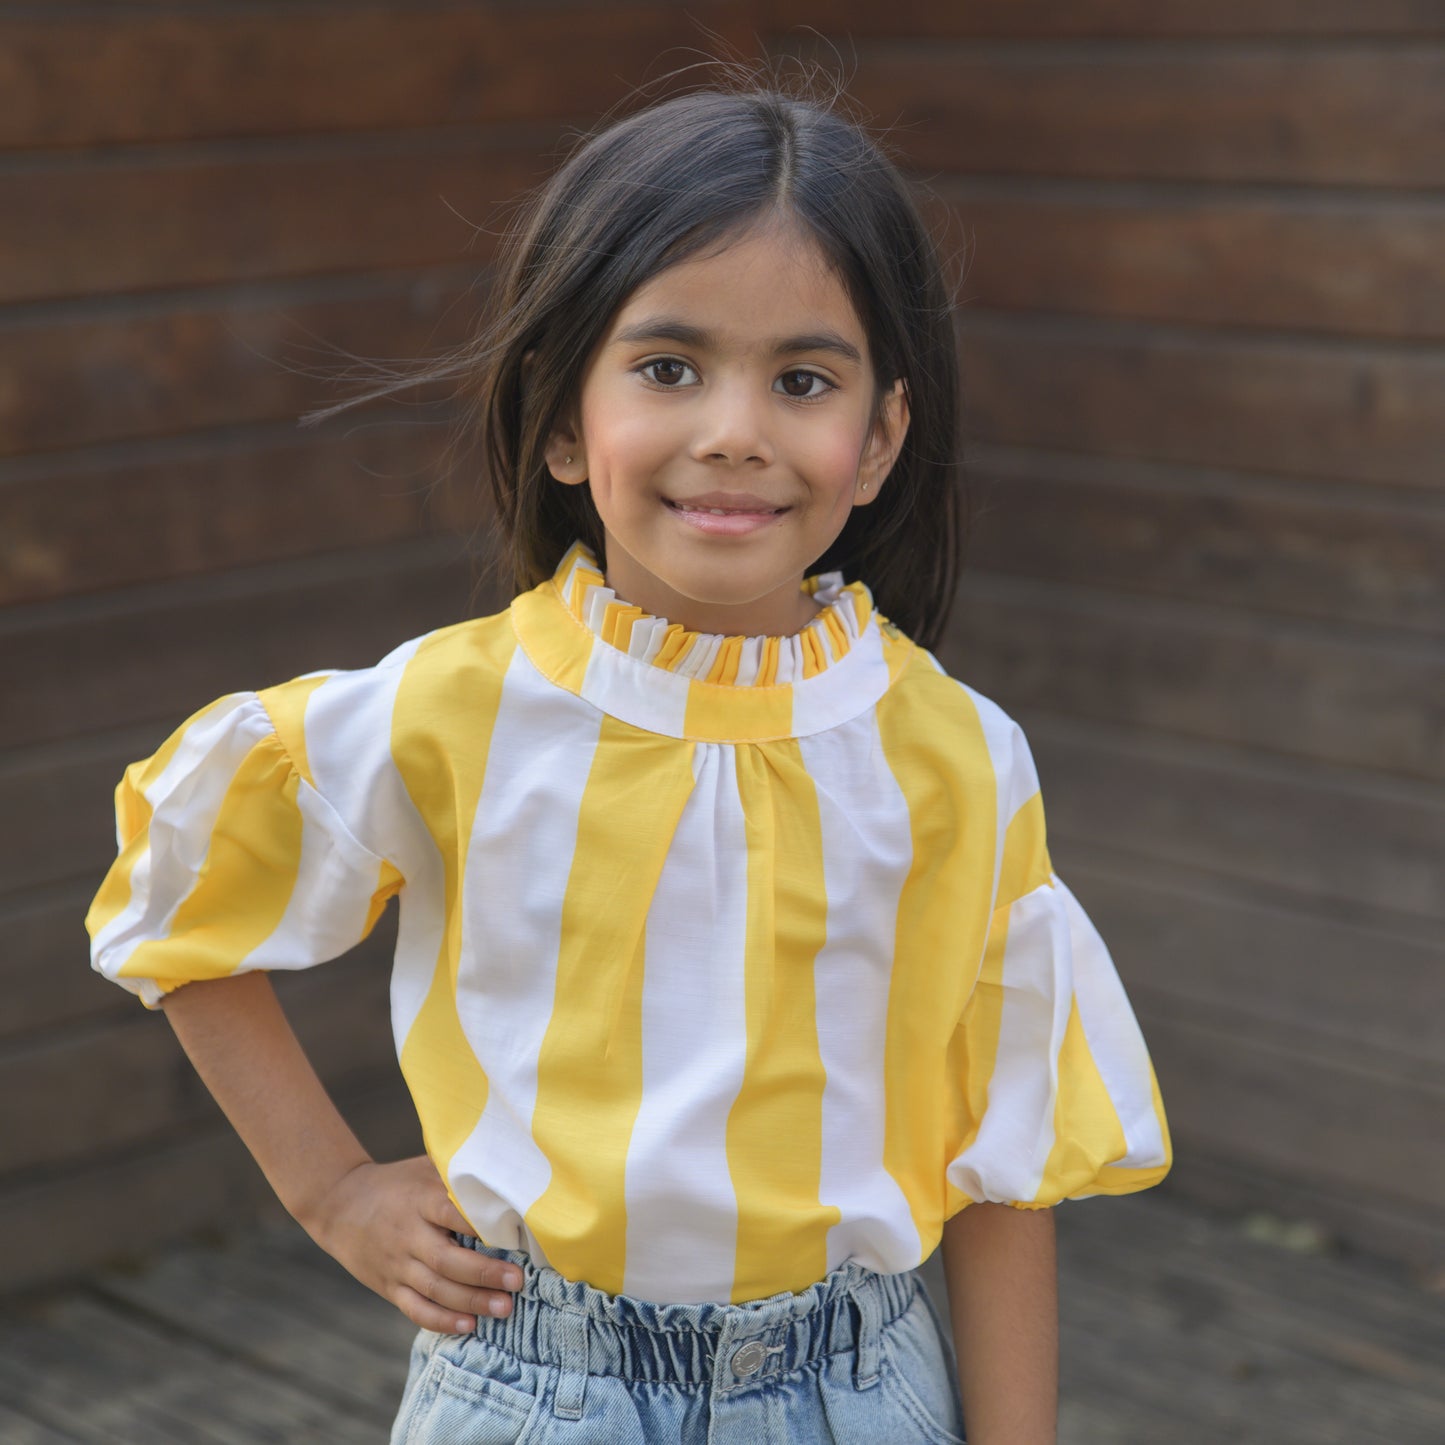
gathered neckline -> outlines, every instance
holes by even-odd
[[[572,615],[603,643],[635,659],[674,674],[705,683],[739,687],[763,687],[785,685],[818,675],[851,652],[873,613],[871,594],[861,581],[845,586],[841,572],[820,573],[806,578],[801,587],[820,606],[819,614],[796,633],[785,635],[727,635],[695,631],[646,612],[622,599],[608,585],[594,552],[579,541],[571,547],[554,573],[553,583]]]
[[[836,727],[875,706],[918,649],[878,612],[863,582],[844,583],[839,573],[822,573],[802,584],[820,605],[819,615],[793,635],[746,637],[695,632],[649,614],[616,596],[591,550],[579,541],[570,548],[548,580],[514,598],[509,610],[515,635],[526,660],[542,677],[618,721],[656,734],[698,742],[745,744],[806,737]]]

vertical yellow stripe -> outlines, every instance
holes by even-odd
[[[876,709],[884,755],[903,794],[909,814],[913,859],[900,896],[885,1040],[886,1091],[884,1163],[909,1202],[924,1255],[938,1240],[949,1196],[945,1183],[947,1132],[956,1089],[949,1046],[980,967],[990,922],[997,829],[996,781],[985,737],[974,705],[962,686],[932,671],[910,677],[911,686],[892,688]]]
[[[457,1016],[456,995],[462,931],[462,892],[466,855],[507,669],[517,642],[505,616],[468,632],[465,644],[451,628],[423,640],[403,671],[394,705],[391,742],[393,760],[443,864],[443,933],[432,983],[401,1050],[400,1065],[418,1110],[427,1150],[445,1181],[452,1156],[475,1128],[487,1101],[488,1080],[469,1045]],[[483,655],[474,658],[458,651],[465,646]]]
[[[262,691],[258,695],[272,721],[278,736],[300,775],[310,786],[315,786],[310,769],[304,722],[306,709],[313,692],[328,680],[325,676],[292,679],[286,683]]]
[[[742,654],[744,639],[738,636],[724,638],[706,679],[710,683],[726,685],[735,684]]]
[[[1058,1202],[1073,1190],[1092,1182],[1106,1161],[1122,1158],[1127,1151],[1127,1140],[1106,1087],[1089,1049],[1077,1005],[1073,1000],[1058,1061],[1058,1078],[1054,1117],[1055,1138],[1035,1199],[1048,1205]]]
[[[88,910],[84,924],[92,938],[108,925],[131,901],[133,868],[149,847],[147,832],[154,810],[144,794],[165,771],[192,726],[223,704],[233,703],[232,696],[217,699],[190,717],[168,737],[154,755],[128,766],[115,790],[115,810],[119,851]]]
[[[679,662],[688,654],[698,635],[684,629],[678,624],[670,624],[664,635],[664,641],[654,660],[656,666],[669,670],[674,670]]]
[[[946,1135],[945,1164],[975,1142],[987,1105],[989,1083],[995,1068],[1004,1002],[1003,975],[1011,911],[1007,905],[994,914],[979,978],[950,1044],[947,1056],[945,1094],[950,1106]],[[945,1217],[950,1217],[971,1200],[951,1180],[946,1182]]]
[[[211,829],[205,860],[194,885],[176,910],[166,938],[142,941],[118,972],[121,976],[157,979],[165,987],[187,981],[223,977],[276,930],[291,897],[300,861],[303,823],[297,802],[299,778],[278,739],[268,733],[247,752],[231,781]]]
[[[794,695],[791,685],[776,685],[766,689],[730,687],[692,681],[688,689],[683,725],[685,732],[696,740],[741,743],[785,738],[792,732]]]
[[[745,1008],[747,1031],[744,1079],[728,1118],[726,1141],[729,1168],[737,1198],[738,1238],[732,1301],[737,1304],[783,1290],[800,1291],[827,1273],[827,1231],[841,1218],[840,1209],[820,1202],[824,1070],[818,1044],[814,971],[817,954],[826,940],[827,908],[817,791],[805,768],[798,743],[791,739],[770,745],[737,748],[737,776],[747,844],[747,894]]]
[[[823,615],[821,620],[827,632],[833,658],[836,661],[847,654],[851,645],[848,634],[833,608],[829,608]]]
[[[538,1057],[532,1137],[552,1167],[550,1183],[527,1211],[526,1219],[554,1268],[570,1279],[583,1279],[609,1293],[621,1292],[625,1276],[627,1227],[625,1181],[628,1146],[643,1092],[641,1014],[647,913],[681,814],[694,785],[691,744],[635,729],[604,715],[592,770],[579,809],[577,840],[564,900],[554,1006]]]
[[[764,640],[755,686],[760,687],[776,686],[780,639],[776,636],[768,636]]]

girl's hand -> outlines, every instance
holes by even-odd
[[[344,1173],[300,1220],[313,1239],[361,1282],[394,1305],[417,1326],[440,1333],[468,1333],[475,1329],[477,1313],[504,1315],[513,1307],[509,1292],[522,1286],[522,1274],[514,1264],[478,1253],[456,1243],[451,1232],[470,1234],[473,1230],[452,1203],[430,1159],[425,1155],[393,1163],[364,1162]]]

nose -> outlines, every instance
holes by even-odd
[[[775,459],[769,431],[767,402],[756,394],[754,387],[739,379],[735,381],[714,381],[696,414],[696,428],[691,449],[691,456],[697,461],[720,462],[736,466],[750,464],[767,466]]]

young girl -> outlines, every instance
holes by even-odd
[[[488,329],[450,365],[474,387],[486,466],[519,591],[507,612],[430,632],[361,671],[323,671],[212,703],[123,779],[117,799],[121,851],[89,914],[95,967],[165,1013],[285,1205],[323,1248],[420,1326],[394,1441],[961,1441],[1026,1445],[1055,1439],[1057,1328],[1051,1205],[1154,1185],[1172,1154],[1147,1048],[1103,943],[1050,865],[1035,769],[1017,725],[933,660],[956,579],[955,361],[950,308],[933,247],[898,174],[862,130],[826,106],[759,89],[691,93],[635,114],[582,144],[535,200],[512,236]],[[329,1101],[281,1015],[264,972],[330,960],[364,938],[394,893],[401,909],[392,998],[396,1047],[424,1131],[425,1157],[372,1162]],[[959,1371],[914,1270],[942,1241]]]

